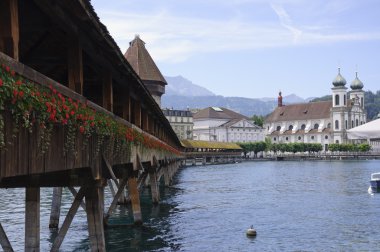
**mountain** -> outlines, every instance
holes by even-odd
[[[182,96],[214,96],[215,94],[207,89],[193,83],[189,80],[181,76],[177,76],[173,77],[165,76],[165,78],[168,84],[166,87],[165,94],[171,96],[175,95]]]
[[[167,83],[165,94],[161,97],[161,104],[162,108],[172,108],[182,110],[189,108],[192,109],[200,109],[211,106],[220,107],[224,107],[250,117],[254,115],[266,115],[273,111],[273,110],[277,105],[277,97],[271,98],[270,97],[262,98],[225,97],[217,95],[205,88],[195,84],[181,76],[177,76],[173,77],[165,76]],[[306,100],[294,94],[291,94],[283,97],[283,102],[284,104],[308,102],[310,98]]]

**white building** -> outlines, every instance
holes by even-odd
[[[215,107],[208,107],[198,112],[193,115],[194,121],[193,139],[196,140],[215,141],[220,142],[247,142],[264,141],[264,129],[254,124],[252,120],[245,116],[225,108]]]
[[[190,141],[193,137],[193,126],[194,126],[192,113],[188,110],[179,110],[167,109],[163,109],[163,112],[166,117],[180,140],[186,139],[190,139]]]
[[[264,128],[266,132],[266,136],[270,137],[272,143],[287,142],[321,143],[327,149],[328,144],[333,143],[344,143],[348,142],[346,130],[365,123],[366,121],[366,114],[364,108],[364,97],[363,84],[358,78],[356,72],[356,77],[351,84],[351,91],[347,92],[346,81],[340,73],[340,68],[337,77],[333,80],[332,95],[332,101],[314,102],[299,104],[294,104],[283,106],[281,92],[278,98],[278,106],[265,120]]]

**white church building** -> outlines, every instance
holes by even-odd
[[[254,122],[245,116],[228,109],[220,107],[209,107],[199,111],[193,115],[194,126],[193,129],[193,139],[198,140],[222,142],[249,142],[264,141],[264,129],[254,124]]]
[[[365,102],[364,97],[363,84],[359,79],[356,72],[356,77],[352,82],[350,86],[351,90],[347,92],[346,81],[338,69],[338,76],[333,80],[332,95],[332,101],[313,102],[298,104],[283,105],[282,100],[281,92],[279,93],[278,102],[278,107],[270,114],[266,117],[264,125],[265,131],[265,135],[271,139],[272,143],[302,142],[307,143],[321,143],[327,151],[328,144],[333,143],[347,143],[348,141],[346,130],[366,123],[366,115],[364,107]]]

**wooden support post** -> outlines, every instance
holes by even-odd
[[[135,101],[134,107],[135,113],[134,111],[135,119],[134,121],[136,126],[141,127],[142,123],[141,109],[141,105],[139,101]]]
[[[62,187],[54,187],[53,190],[53,194],[51,210],[49,226],[49,228],[52,228],[57,229],[59,226],[60,213],[61,207],[62,191]]]
[[[164,180],[165,186],[170,186],[171,181],[170,177],[169,168],[170,170],[170,165],[171,164],[167,165],[166,166],[164,169]]]
[[[142,218],[140,202],[139,193],[137,184],[136,175],[137,171],[134,171],[132,175],[131,173],[128,178],[128,189],[131,201],[133,214],[134,219],[134,223],[137,224],[141,225],[142,223]]]
[[[108,185],[110,189],[112,196],[113,197],[115,197],[115,190],[113,186],[112,181],[110,178],[109,180],[107,180]]]
[[[88,188],[87,188],[85,196],[87,217],[88,222],[88,226],[90,245],[91,251],[105,251],[105,241],[104,230],[103,215],[104,203],[103,199],[104,199],[103,195],[104,191],[103,187],[97,186],[93,186]]]
[[[123,113],[122,117],[129,122],[131,122],[131,100],[130,96],[129,91],[127,91],[125,96],[123,106]]]
[[[60,250],[59,249],[62,243],[74,217],[80,205],[83,201],[85,190],[86,189],[82,187],[76,195],[71,207],[70,208],[68,212],[60,230],[59,231],[58,235],[55,239],[51,249],[51,252],[55,252]]]
[[[0,222],[0,244],[4,251],[5,252],[12,252],[14,251],[5,232]]]
[[[25,218],[25,251],[36,252],[40,251],[40,188],[35,188],[27,187],[26,190]]]
[[[68,188],[74,197],[74,199],[77,195],[77,192],[74,187],[68,187]],[[86,206],[84,202],[82,201],[80,204],[84,211],[86,211]]]
[[[18,0],[2,0],[0,3],[0,51],[4,53],[18,61],[19,59],[19,28],[18,5]]]
[[[117,192],[114,197],[112,202],[109,208],[105,217],[105,219],[106,223],[108,219],[112,213],[115,209],[118,202],[118,199],[123,196],[123,194],[125,187],[127,183],[127,179],[121,179]]]
[[[113,90],[112,75],[110,71],[104,71],[103,76],[103,107],[108,110],[112,112],[113,110]]]
[[[79,37],[77,35],[69,34],[68,43],[68,87],[76,92],[80,94],[83,94],[83,55],[82,48],[79,41],[77,37]]]
[[[159,189],[157,181],[156,170],[156,166],[152,166],[154,167],[149,167],[149,171],[148,169],[149,175],[150,185],[152,197],[152,203],[155,205],[159,203],[160,196],[159,193]]]

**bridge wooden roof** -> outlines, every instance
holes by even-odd
[[[181,142],[183,147],[187,148],[196,149],[194,148],[212,149],[237,150],[241,150],[241,147],[235,143],[218,142],[214,142],[195,140],[182,140]]]
[[[56,81],[68,87],[73,83],[77,92],[97,104],[104,107],[105,102],[109,102],[107,110],[123,118],[123,105],[126,101],[127,96],[133,100],[132,110],[128,113],[134,113],[133,108],[138,106],[150,117],[149,122],[153,121],[165,131],[170,145],[180,147],[180,142],[163,113],[138,75],[126,59],[107,29],[100,21],[89,0],[32,0],[28,1],[18,1],[19,33],[20,41],[16,58],[22,63]],[[109,96],[112,101],[104,101],[104,81],[111,83],[109,87],[112,92]]]

